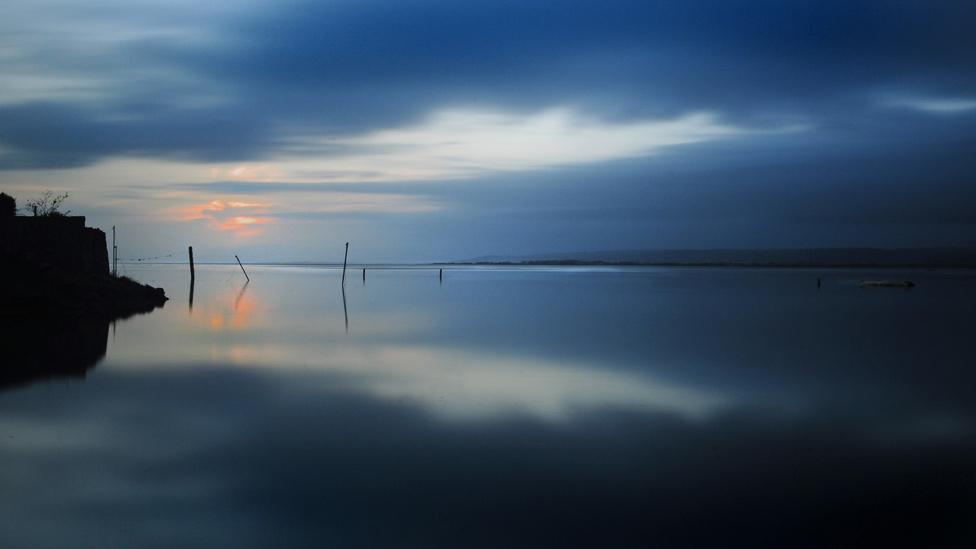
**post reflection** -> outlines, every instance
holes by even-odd
[[[341,292],[343,308],[344,317],[345,325],[345,333],[348,334],[349,332],[349,323],[347,305],[345,289],[344,283],[341,287]]]
[[[261,318],[262,304],[256,295],[247,291],[249,287],[249,280],[239,285],[228,285],[211,294],[212,290],[208,291],[204,299],[191,302],[186,319],[191,325],[211,331],[234,331],[254,328],[260,326]],[[193,296],[194,284],[191,284],[191,301]]]
[[[240,303],[247,289],[250,282],[248,279],[242,287],[235,300],[235,311],[239,310]]]

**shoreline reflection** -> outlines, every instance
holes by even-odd
[[[46,316],[32,317],[19,316],[15,319],[11,318],[0,319],[0,347],[4,355],[4,365],[0,369],[0,391],[26,386],[38,382],[64,378],[83,379],[106,355],[110,321],[105,319],[91,318],[63,318]]]

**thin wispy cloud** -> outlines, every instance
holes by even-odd
[[[333,165],[348,165],[352,170],[363,169],[378,162],[389,170],[384,176],[388,179],[452,178],[475,175],[491,171],[517,171],[612,160],[658,153],[670,147],[706,142],[749,134],[750,130],[724,123],[713,113],[694,113],[670,119],[609,122],[598,120],[570,108],[556,108],[526,115],[468,110],[447,110],[434,113],[423,122],[413,126],[380,130],[362,136],[339,139],[331,142],[363,149],[361,154],[335,158]]]
[[[469,178],[494,172],[525,171],[615,160],[660,154],[676,147],[768,134],[797,132],[806,129],[801,125],[753,128],[723,122],[715,113],[699,112],[663,119],[608,121],[584,114],[577,109],[562,107],[531,113],[516,113],[463,109],[450,109],[433,113],[417,124],[383,129],[359,135],[315,139],[305,137],[298,143],[302,156],[281,156],[271,160],[272,169],[235,168],[226,173],[237,175],[236,179],[262,181],[272,172],[290,181],[320,182],[324,181],[347,182],[407,181]]]
[[[909,98],[903,97],[890,99],[886,103],[888,106],[906,108],[931,114],[943,115],[962,114],[976,112],[976,99],[972,98],[925,98],[917,97]]]

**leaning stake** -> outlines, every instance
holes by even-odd
[[[345,244],[345,252],[343,265],[342,278],[342,284],[344,285],[345,276],[347,260],[348,256],[348,248],[349,244],[347,241]]]
[[[247,280],[249,283],[249,278],[240,260],[236,254],[235,257],[241,268],[243,273],[244,273]]]
[[[195,277],[194,265],[193,252],[192,246],[189,246],[188,249],[189,258],[189,262],[191,277],[191,285],[194,281]]]

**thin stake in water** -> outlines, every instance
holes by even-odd
[[[240,260],[236,254],[235,257],[235,258],[239,264],[248,282],[249,282],[249,277],[246,272]]]
[[[117,277],[117,254],[116,231],[116,226],[112,226],[113,240],[112,274]]]
[[[188,247],[189,262],[191,278],[191,282],[189,294],[189,312],[192,313],[195,279],[195,275],[193,255],[193,250],[192,245]]]

